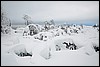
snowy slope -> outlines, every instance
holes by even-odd
[[[45,33],[44,31],[44,37],[45,35],[49,37],[49,36],[51,37],[47,39],[47,41],[40,40],[33,38],[39,34],[33,36],[22,36],[23,33],[22,32],[18,33],[13,33],[9,35],[10,34],[2,34],[1,37],[1,65],[4,66],[35,66],[42,66],[40,65],[47,66],[78,66],[99,66],[99,53],[94,51],[93,46],[94,45],[99,46],[99,32],[95,29],[90,26],[86,26],[82,31],[83,32],[78,34],[74,33],[73,33],[70,35],[64,33],[64,35],[61,34],[61,32],[65,32],[63,30],[59,29],[59,31],[55,31],[55,29],[52,30],[52,29]],[[78,48],[77,50],[70,50],[66,49],[65,45],[62,43],[65,42],[75,43],[75,45],[79,47]],[[29,53],[32,53],[32,56],[28,56],[22,57],[16,55],[15,53],[18,52],[16,53],[24,52],[25,50]],[[59,45],[61,48],[61,50],[60,51],[56,51],[55,45]],[[53,34],[60,33],[60,35],[58,36],[50,36],[52,35],[51,32],[55,33]],[[41,33],[43,32],[38,33],[40,34]],[[51,56],[48,55],[50,54]]]

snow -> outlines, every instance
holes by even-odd
[[[23,36],[23,31],[27,30],[28,31],[29,31],[27,27],[19,28],[19,27],[15,30],[20,32],[15,33],[13,29],[12,28],[10,34],[2,34],[1,37],[1,65],[4,66],[99,66],[99,52],[95,52],[94,48],[93,47],[94,45],[99,47],[99,32],[95,29],[90,26],[84,26],[83,30],[82,28],[80,32],[81,33],[73,33],[67,32],[71,34],[70,35],[64,32],[65,31],[59,28],[55,29],[51,29],[47,31],[43,31],[38,33],[38,34],[32,36],[28,35],[27,36]],[[79,48],[76,50],[71,50],[67,49],[65,44],[62,42],[73,43]],[[29,56],[21,57],[15,54],[18,53],[22,52],[24,53],[25,51],[29,53],[32,53],[32,56]],[[60,46],[61,50],[60,51],[56,51],[55,45],[56,47],[56,45]],[[38,38],[42,37],[39,35],[42,34],[43,36],[43,40],[35,39],[35,37]],[[38,25],[39,28],[42,26]],[[55,36],[58,34],[59,34],[59,36]],[[44,37],[47,36],[46,38]]]

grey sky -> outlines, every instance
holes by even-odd
[[[56,21],[78,21],[82,20],[86,21],[90,20],[90,21],[94,20],[93,21],[97,20],[95,21],[99,21],[99,1],[1,1],[1,5],[3,6],[4,11],[8,13],[7,16],[12,20],[21,21],[25,21],[22,18],[24,14],[26,14],[30,16],[33,21],[42,21],[42,22],[46,20],[48,21],[52,19],[54,19]]]

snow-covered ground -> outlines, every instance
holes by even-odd
[[[22,36],[23,34],[21,30],[19,29],[15,29],[19,31],[21,32],[14,33],[13,29],[11,33],[12,34],[2,34],[1,32],[1,65],[4,66],[43,66],[41,65],[46,66],[99,66],[99,52],[95,52],[93,46],[98,46],[99,48],[99,32],[97,30],[90,26],[85,26],[83,30],[82,28],[82,32],[78,33],[73,33],[70,35],[65,33],[64,32],[62,36],[61,34],[63,31],[59,29],[57,30],[59,31],[55,31],[55,29],[47,31],[45,34],[45,32],[41,32],[33,36],[27,35],[29,36]],[[70,50],[65,47],[67,46],[62,43],[64,42],[73,43],[79,48],[76,50]],[[18,56],[21,52],[25,53],[29,53],[33,56],[25,56],[21,55],[24,57]],[[43,40],[35,39],[36,35],[38,37],[40,37],[39,34],[42,34],[44,38],[46,36],[48,37],[42,39],[45,39]],[[61,50],[60,51],[56,51],[56,45],[60,46]],[[55,35],[59,33],[59,36],[55,36]],[[23,30],[23,28],[21,29],[22,30]],[[52,31],[52,35],[51,33]],[[45,40],[46,38],[46,42]]]

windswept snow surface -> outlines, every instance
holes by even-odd
[[[57,32],[52,30],[48,31],[47,36],[49,36],[51,37],[47,39],[47,41],[35,39],[34,36],[39,35],[37,34],[33,36],[27,35],[29,36],[22,36],[23,33],[21,32],[9,34],[1,34],[1,66],[99,66],[99,52],[95,52],[94,48],[93,50],[93,45],[100,47],[99,46],[99,32],[95,29],[90,26],[85,26],[83,30],[82,28],[82,33],[76,34],[77,33],[72,33],[71,35],[63,33],[65,34],[63,35],[55,36],[51,36],[51,35],[50,31],[54,32],[55,35]],[[62,43],[65,42],[75,43],[75,45],[79,48],[76,50],[72,50],[66,49],[65,45]],[[32,56],[28,56],[22,57],[16,55],[15,53],[18,52],[16,53],[24,52],[25,50],[29,53],[32,53]],[[56,51],[55,45],[59,45],[61,49],[60,51]],[[58,32],[62,32],[62,30],[59,30]],[[18,30],[20,30],[19,28]]]

